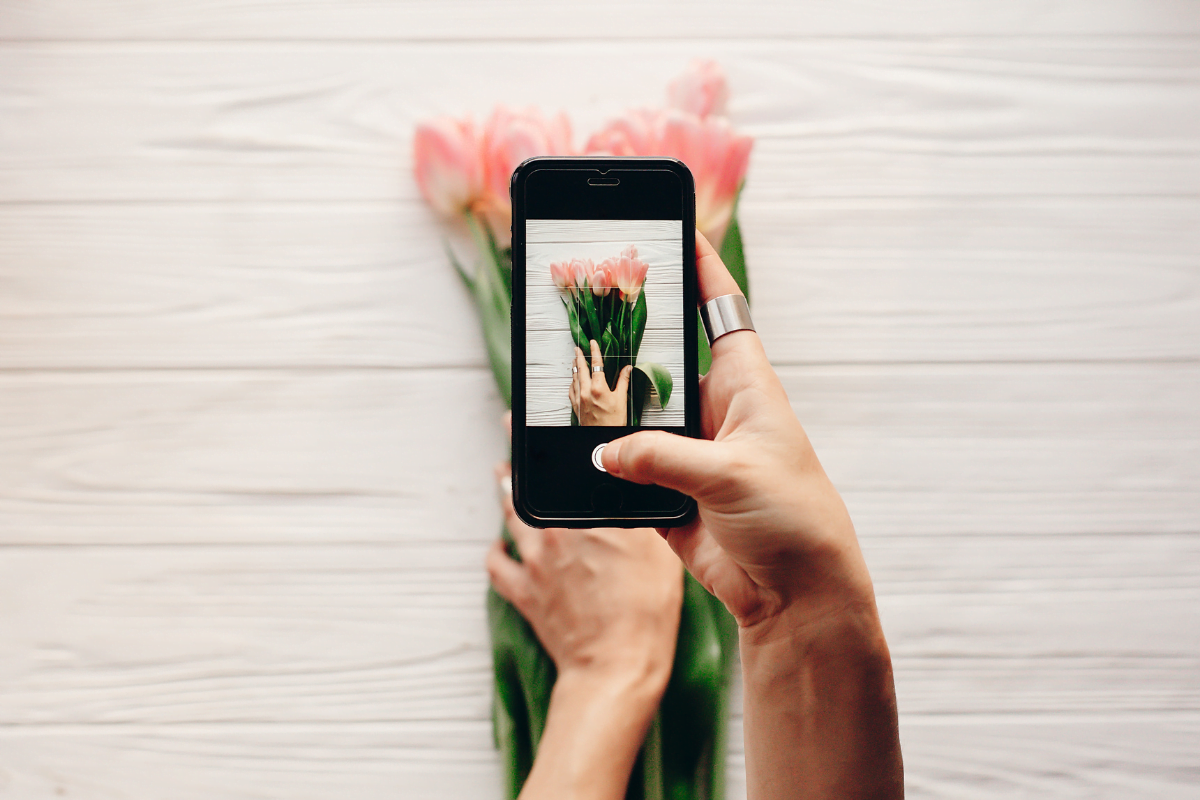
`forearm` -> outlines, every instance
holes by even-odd
[[[561,674],[553,690],[546,726],[531,773],[520,795],[521,800],[619,800],[624,797],[630,773],[665,686],[665,677],[655,675],[599,676],[583,672]]]
[[[770,630],[743,631],[741,646],[745,692],[745,717],[748,796],[757,800],[784,798],[890,799],[903,797],[903,772],[899,742],[897,712],[891,662],[873,598],[859,598],[817,617],[788,618],[785,611]]]

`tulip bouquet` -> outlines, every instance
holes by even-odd
[[[492,369],[502,398],[511,405],[510,311],[512,295],[509,180],[515,166],[532,156],[596,154],[675,157],[687,164],[696,180],[696,226],[717,247],[727,267],[748,295],[741,235],[736,216],[737,200],[747,169],[752,140],[736,132],[723,114],[728,92],[722,71],[714,62],[698,62],[669,85],[667,108],[632,110],[595,131],[582,148],[573,147],[570,123],[564,114],[548,118],[533,109],[517,113],[499,106],[481,128],[470,119],[443,118],[419,124],[414,137],[415,180],[433,210],[466,226],[478,256],[470,271],[448,246],[448,256],[475,300]],[[649,800],[723,797],[729,683],[737,651],[736,625],[721,603],[687,574],[673,673],[630,780],[629,796]],[[487,601],[495,673],[493,715],[495,742],[503,754],[508,794],[515,798],[529,773],[544,727],[556,669],[525,619],[491,589]],[[645,322],[645,265],[632,247],[598,264],[578,259],[552,265],[552,277],[562,292],[574,340],[587,352],[591,338],[622,358],[604,359],[610,388],[621,363],[634,363]],[[641,371],[665,407],[671,388],[650,366]],[[701,373],[712,362],[702,326],[698,324]],[[520,557],[504,530],[511,556]]]
[[[551,278],[562,294],[573,341],[584,353],[590,352],[590,341],[596,341],[603,357],[605,377],[611,391],[616,389],[621,371],[625,365],[633,365],[626,425],[638,426],[648,387],[653,386],[661,408],[665,408],[672,392],[673,380],[668,370],[655,362],[638,362],[637,357],[647,320],[647,304],[643,289],[649,265],[639,257],[636,246],[630,244],[618,256],[605,259],[598,264],[587,258],[550,263]],[[573,414],[572,423],[578,423]]]

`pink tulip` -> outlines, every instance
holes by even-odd
[[[703,120],[693,115],[676,112],[668,115],[664,125],[662,140],[662,151],[686,163],[693,173],[696,185],[696,225],[709,241],[719,247],[731,219],[736,198],[746,174],[753,140],[749,137],[736,134],[724,118],[712,117]]]
[[[577,259],[570,261],[570,268],[576,290],[584,290],[588,289],[594,273],[594,265],[592,259]]]
[[[615,267],[614,260],[609,257],[596,266],[590,283],[593,293],[597,296],[607,296],[614,285]]]
[[[629,111],[622,117],[610,121],[607,126],[596,133],[589,140],[585,148],[586,153],[606,153],[620,157],[654,155],[659,155],[659,145],[664,114],[660,111],[649,109],[635,109]]]
[[[479,139],[473,123],[469,118],[461,120],[444,117],[417,125],[414,141],[414,170],[419,189],[429,205],[444,215],[453,216],[463,213],[479,199],[483,190],[483,171],[479,148]]]
[[[482,137],[482,154],[484,177],[484,196],[479,206],[499,241],[506,246],[510,238],[511,210],[509,183],[513,171],[523,161],[533,156],[572,155],[570,123],[564,113],[546,121],[536,109],[514,112],[500,105],[493,112],[484,129]]]
[[[550,265],[550,271],[552,279],[557,288],[564,291],[573,291],[573,278],[569,262],[552,262]]]
[[[615,283],[620,290],[624,299],[631,304],[636,301],[643,285],[648,271],[648,263],[638,258],[636,246],[631,245],[623,250],[619,258],[615,259]]]
[[[605,152],[617,155],[653,155],[677,158],[685,163],[693,173],[696,185],[696,225],[711,243],[719,247],[732,216],[734,203],[746,173],[753,140],[749,137],[736,134],[725,119],[711,116],[706,119],[681,111],[662,113],[639,110],[611,122],[588,141],[588,152]]]
[[[717,62],[710,60],[695,60],[688,69],[668,85],[668,104],[672,108],[690,113],[702,118],[724,115],[728,96],[728,89],[724,72]]]

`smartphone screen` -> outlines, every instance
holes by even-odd
[[[693,201],[689,176],[672,162],[625,160],[597,165],[595,160],[550,163],[514,181],[514,240],[514,371],[520,370],[522,380],[514,380],[514,425],[520,415],[523,431],[513,442],[524,450],[513,458],[527,512],[541,520],[653,520],[664,525],[685,512],[691,501],[672,490],[623,482],[605,474],[598,454],[609,441],[639,429],[651,428],[694,436],[696,399]]]

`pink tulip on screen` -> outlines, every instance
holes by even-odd
[[[594,265],[591,259],[581,259],[575,258],[570,263],[570,267],[575,287],[579,290],[583,290],[588,288],[593,277],[594,271]]]
[[[686,71],[668,85],[669,107],[697,115],[702,118],[724,115],[728,96],[728,88],[724,72],[717,62],[710,60],[695,60]]]
[[[638,258],[637,248],[631,245],[623,250],[619,258],[615,259],[615,282],[627,302],[632,303],[636,301],[643,285],[648,271],[648,263]]]
[[[478,137],[471,119],[460,120],[443,117],[429,122],[418,124],[414,139],[414,170],[419,189],[426,200],[436,211],[448,216],[460,215],[477,201],[483,191],[483,178]]]
[[[552,279],[556,287],[561,290],[573,290],[573,278],[570,266],[568,262],[552,262],[550,265],[550,271]]]
[[[615,269],[612,258],[604,260],[597,265],[590,282],[593,293],[597,296],[607,296],[614,285]]]
[[[572,155],[570,123],[564,113],[547,120],[535,109],[515,112],[498,105],[485,125],[482,137],[482,153],[485,193],[480,209],[487,219],[494,233],[503,245],[508,243],[511,214],[509,183],[512,173],[519,164],[532,156]]]

